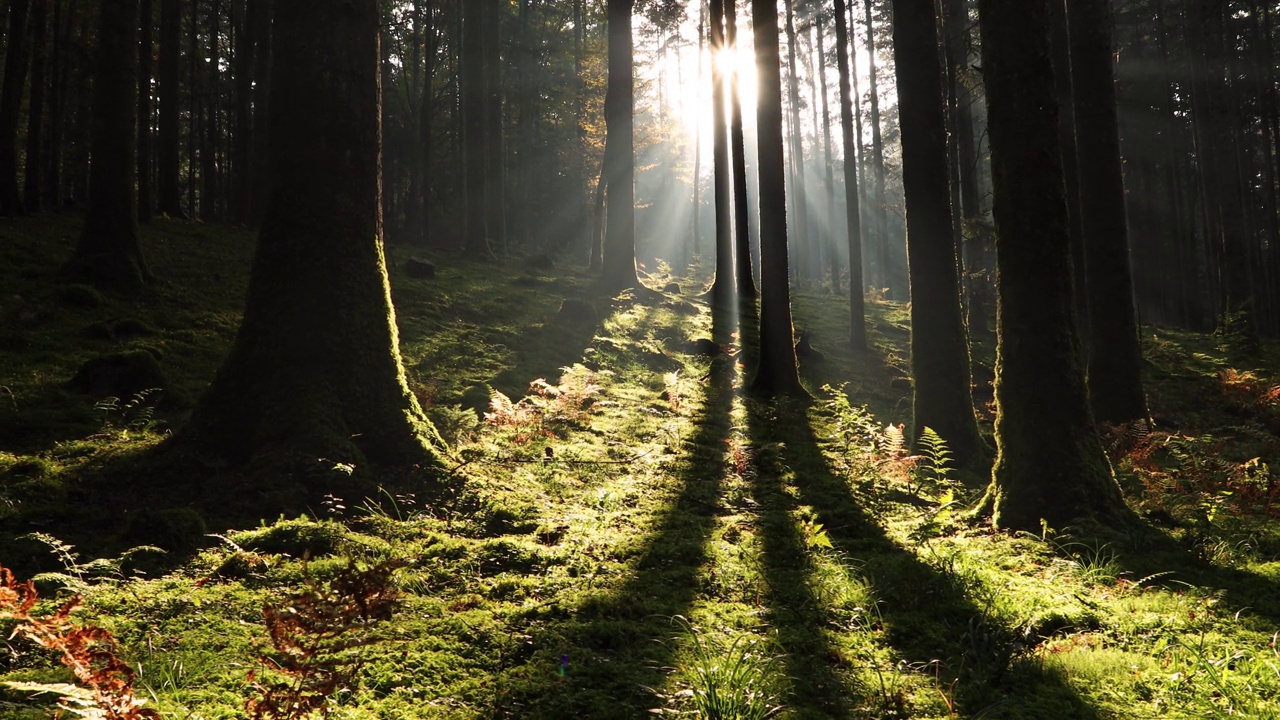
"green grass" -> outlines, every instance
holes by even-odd
[[[872,352],[854,358],[844,345],[847,320],[840,297],[801,292],[795,314],[818,353],[801,361],[812,405],[770,404],[744,397],[734,363],[695,354],[692,340],[728,337],[729,328],[693,296],[601,297],[580,268],[532,272],[515,260],[485,266],[430,252],[440,271],[435,281],[410,280],[396,270],[412,251],[390,248],[393,288],[409,382],[448,439],[448,478],[435,482],[408,472],[316,467],[327,494],[287,508],[248,481],[234,499],[189,481],[165,488],[146,460],[207,384],[234,335],[253,236],[189,223],[157,222],[143,231],[149,260],[164,282],[144,299],[108,298],[57,279],[79,219],[52,216],[0,226],[0,334],[7,349],[0,366],[0,562],[34,576],[51,599],[72,585],[86,594],[83,619],[114,631],[137,672],[137,688],[167,718],[240,718],[265,637],[261,612],[312,578],[334,578],[350,560],[403,559],[401,611],[380,626],[356,685],[332,699],[342,718],[643,718],[654,714],[707,718],[1107,718],[1276,717],[1280,705],[1274,632],[1280,625],[1280,531],[1269,510],[1280,453],[1272,388],[1278,381],[1275,345],[1260,357],[1238,356],[1211,336],[1144,330],[1154,430],[1118,429],[1105,432],[1122,484],[1153,530],[1128,536],[1080,526],[1011,537],[968,524],[962,507],[981,493],[983,480],[949,471],[944,444],[933,443],[923,458],[908,456],[898,425],[909,421],[906,309],[893,303],[870,302]],[[86,359],[136,349],[156,357],[170,387],[145,419],[65,385]],[[0,681],[61,682],[69,678],[46,653],[11,639],[0,659]],[[0,688],[0,717],[46,718],[52,701]],[[556,317],[565,298],[591,304],[599,321],[572,322]],[[975,378],[990,378],[990,341],[975,343]],[[45,532],[75,546],[58,554],[32,532]],[[149,545],[164,547],[167,555],[127,550]],[[227,481],[210,467],[195,479]]]

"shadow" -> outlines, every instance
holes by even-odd
[[[685,441],[680,453],[687,459],[674,470],[681,483],[636,550],[625,581],[616,588],[600,591],[570,607],[554,603],[546,618],[533,620],[533,640],[497,674],[490,715],[501,718],[652,717],[650,710],[662,703],[650,688],[661,688],[674,655],[678,628],[672,621],[675,616],[687,616],[693,608],[703,567],[710,562],[708,546],[719,517],[724,511],[721,498],[726,466],[726,441],[731,434],[732,374],[712,370],[694,434]],[[723,318],[717,318],[712,337],[726,341],[730,335]],[[568,658],[568,673],[557,674],[563,658]]]
[[[762,515],[773,520],[765,525],[766,543],[780,553],[801,552],[795,522],[786,516],[798,505],[811,507],[838,556],[873,587],[879,613],[876,631],[908,669],[937,676],[937,689],[962,717],[981,713],[983,719],[1049,717],[1064,720],[1099,720],[1098,711],[1083,701],[1062,677],[1033,662],[1019,662],[1018,643],[1026,638],[1001,625],[971,597],[963,580],[926,563],[891,540],[859,504],[845,481],[830,469],[803,409],[750,403],[749,414],[753,446],[765,449],[760,459]],[[821,635],[821,610],[809,610],[784,631],[795,645],[788,652],[808,654],[807,663],[794,659],[798,667],[818,668],[818,674],[797,687],[796,699],[812,717],[832,717],[827,707],[849,707],[852,701],[836,694],[850,691],[849,682],[837,686],[835,669],[821,670],[831,660],[812,654],[824,652],[831,646]],[[803,590],[803,568],[791,568],[777,560],[768,564],[771,586],[785,589],[801,603],[813,602]],[[870,717],[892,717],[891,708],[880,707]],[[777,602],[788,601],[788,596],[778,595]]]

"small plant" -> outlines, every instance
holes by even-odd
[[[931,428],[925,426],[918,441],[919,453],[909,476],[908,493],[916,495],[927,486],[934,488],[942,488],[952,481],[952,469],[953,455],[944,439]]]
[[[160,715],[154,710],[143,707],[146,702],[134,693],[134,672],[120,657],[120,649],[113,635],[102,628],[77,623],[71,616],[81,606],[81,596],[74,596],[50,614],[42,616],[34,613],[39,597],[33,581],[18,582],[8,569],[0,567],[0,618],[17,622],[12,634],[23,637],[59,655],[62,663],[71,670],[79,685],[6,682],[2,684],[15,690],[58,695],[60,710],[76,716],[96,720],[160,720]]]
[[[275,679],[259,679],[256,672],[250,672],[247,681],[257,694],[245,704],[250,720],[302,720],[318,713],[329,716],[328,702],[334,695],[349,691],[365,659],[360,650],[378,641],[373,629],[376,623],[389,619],[399,604],[399,593],[394,583],[394,573],[406,564],[392,558],[368,568],[360,568],[353,559],[332,581],[321,583],[308,574],[303,588],[279,603],[264,605],[263,618],[274,651],[259,659]]]
[[[102,426],[104,430],[116,428],[135,431],[145,430],[153,423],[155,411],[163,391],[159,388],[151,388],[140,391],[123,403],[119,397],[107,397],[94,404],[94,410],[102,414]]]
[[[748,635],[739,635],[728,643],[708,636],[682,617],[672,619],[682,630],[675,640],[688,648],[688,659],[675,670],[684,689],[666,697],[669,706],[655,712],[675,714],[690,714],[703,720],[767,720],[783,710],[770,688],[770,675],[776,662],[774,656],[761,651],[759,640]]]
[[[41,573],[33,577],[34,582],[54,582],[77,594],[85,594],[90,590],[93,581],[105,582],[116,582],[124,579],[124,567],[127,562],[139,555],[151,553],[158,554],[166,554],[166,550],[153,546],[139,546],[131,548],[115,558],[98,558],[82,562],[80,555],[73,546],[49,534],[36,532],[24,536],[47,546],[63,566],[63,571]]]

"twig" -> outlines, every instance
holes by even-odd
[[[15,413],[19,412],[18,405],[16,401],[16,397],[12,390],[7,386],[0,386],[0,390],[2,390],[8,394],[9,396]]]

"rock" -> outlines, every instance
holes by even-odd
[[[587,301],[575,298],[565,298],[562,303],[555,317],[556,322],[571,324],[595,324],[598,320],[598,315],[594,307]]]
[[[528,266],[535,269],[542,270],[549,270],[553,268],[554,264],[552,257],[547,253],[540,253],[532,256],[528,260]]]
[[[669,283],[662,288],[664,293],[678,294],[682,291],[679,283],[673,281]]]
[[[91,358],[83,364],[68,384],[73,389],[98,397],[110,397],[129,398],[143,390],[166,387],[169,383],[156,357],[151,353],[144,350],[133,350]]]
[[[713,357],[721,355],[725,352],[719,345],[709,338],[699,338],[687,345],[688,353],[706,357]]]
[[[84,309],[99,307],[105,303],[103,296],[93,287],[81,284],[73,284],[62,287],[59,291],[57,299],[62,304],[66,306]]]
[[[436,267],[433,261],[420,257],[411,257],[405,263],[404,267],[406,275],[415,279],[434,279],[436,272]]]

